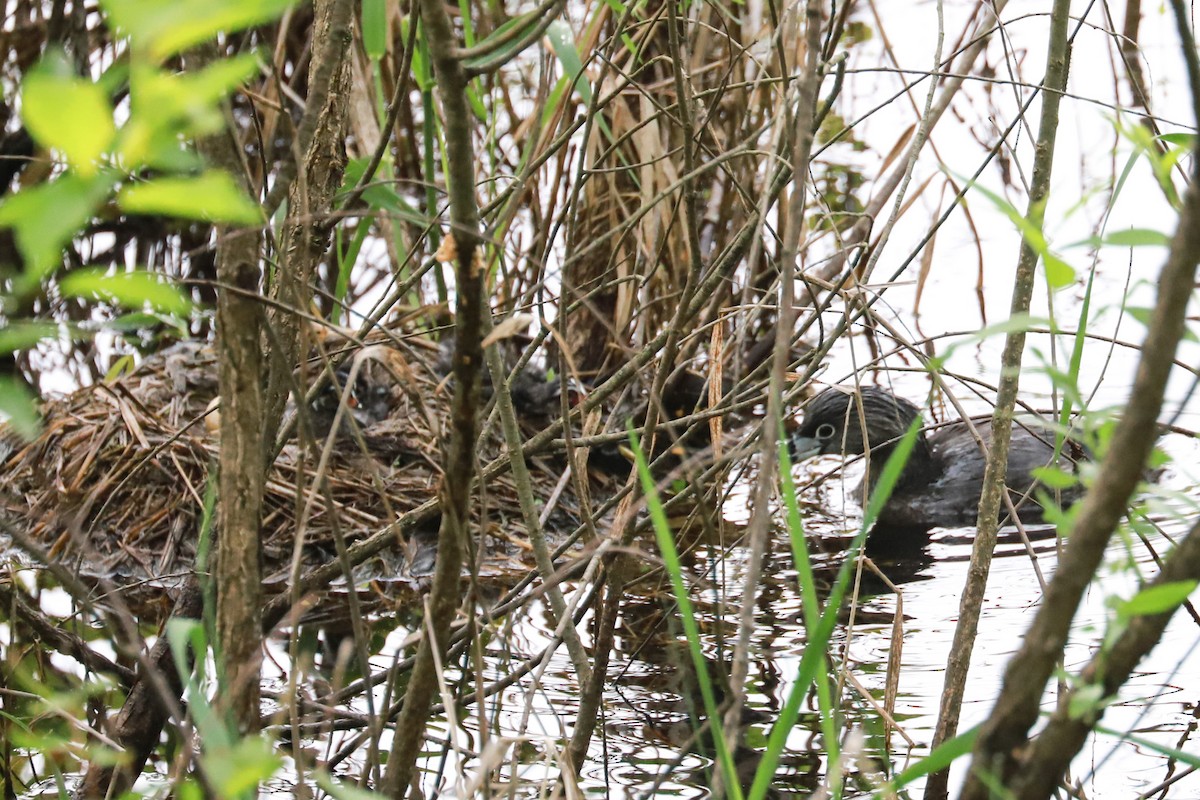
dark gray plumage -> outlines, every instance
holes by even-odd
[[[933,527],[970,525],[976,522],[985,468],[985,457],[965,421],[944,425],[929,433],[921,432],[893,493],[880,514],[878,527],[926,530]],[[858,455],[870,452],[871,458],[865,489],[873,490],[889,455],[920,411],[914,404],[878,387],[863,387],[854,393],[838,388],[827,389],[807,404],[804,422],[791,441],[792,455],[798,459],[827,454]],[[1032,499],[1020,500],[1036,484],[1031,471],[1053,463],[1054,434],[1019,421],[1012,430],[1006,483],[1022,521],[1042,521],[1042,508]],[[1085,457],[1080,445],[1069,440],[1059,458],[1059,468],[1072,471],[1074,458]],[[972,419],[985,446],[991,443],[990,417]],[[1078,497],[1079,488],[1063,493],[1064,506]],[[864,500],[864,486],[858,487],[857,499]]]
[[[353,417],[361,427],[368,427],[388,417],[394,404],[390,386],[373,382],[365,369],[359,374],[347,397],[347,409],[343,417],[343,428],[347,434],[350,430],[349,417]],[[350,371],[347,367],[336,372],[336,382],[327,382],[322,389],[309,403],[309,419],[314,437],[323,438],[329,434],[342,400],[342,389],[349,380]]]
[[[526,417],[553,417],[559,414],[563,383],[557,378],[548,378],[546,372],[528,363],[521,371],[512,376],[509,382],[511,397],[516,414]],[[450,379],[452,371],[454,344],[453,340],[447,339],[439,345],[439,356],[434,365],[434,370],[438,375]],[[481,390],[483,399],[487,401],[491,399],[494,390],[490,370],[484,368],[481,373]],[[518,359],[516,355],[502,350],[507,370],[516,365]]]

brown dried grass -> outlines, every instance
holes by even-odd
[[[203,422],[217,391],[215,352],[207,345],[186,342],[145,360],[133,373],[82,389],[43,408],[45,428],[39,438],[16,449],[0,467],[8,489],[0,493],[2,512],[57,559],[75,558],[83,573],[117,579],[157,580],[192,569],[202,526],[209,475],[216,460],[218,440]],[[366,452],[346,430],[339,433],[325,470],[318,469],[323,441],[289,439],[269,471],[261,532],[267,574],[286,575],[298,532],[303,531],[302,559],[307,565],[335,559],[334,532],[352,542],[380,530],[398,516],[436,497],[440,482],[440,431],[448,430],[450,391],[434,369],[438,349],[427,340],[416,339],[387,346],[385,358],[363,364],[373,380],[390,381],[393,399],[392,415],[362,431]],[[473,513],[477,525],[484,519],[482,573],[526,567],[519,502],[510,474],[504,473],[478,493]],[[529,462],[535,493],[544,504],[551,496],[566,467],[563,459],[545,454]],[[567,531],[578,525],[579,509],[569,481],[547,521],[548,532]],[[505,450],[498,431],[484,433],[477,450],[483,462],[499,456]],[[398,549],[396,558],[385,558],[368,577],[402,577],[408,568]],[[437,532],[437,519],[417,535]]]

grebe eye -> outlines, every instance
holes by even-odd
[[[827,440],[833,438],[836,432],[835,426],[828,423],[819,425],[816,431],[816,437],[821,440]]]

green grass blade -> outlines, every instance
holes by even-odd
[[[737,800],[742,800],[743,795],[737,779],[737,772],[723,734],[719,712],[704,657],[699,628],[688,592],[683,580],[683,569],[667,518],[645,456],[635,432],[629,427],[629,438],[656,538],[680,613],[705,710],[711,729],[722,773],[726,781],[728,796]]]

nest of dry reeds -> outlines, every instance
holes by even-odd
[[[58,560],[74,559],[82,572],[111,579],[158,580],[192,571],[211,495],[219,444],[211,418],[218,392],[216,355],[210,345],[184,342],[145,360],[134,372],[111,382],[101,382],[44,405],[44,430],[36,440],[18,445],[1,464],[0,513]],[[438,348],[424,338],[388,344],[384,356],[363,363],[361,371],[388,391],[390,410],[386,417],[361,428],[346,422],[333,428],[332,441],[307,434],[313,428],[303,419],[293,427],[305,433],[288,439],[268,472],[262,529],[266,574],[283,577],[297,554],[305,565],[335,559],[335,535],[350,543],[380,530],[401,515],[438,495],[442,432],[449,430],[450,389],[438,371]],[[524,538],[520,504],[509,472],[488,481],[472,512],[479,531],[485,573],[523,564]],[[547,532],[567,531],[577,524],[579,511],[570,480],[561,488],[565,463],[545,455],[528,463],[538,501],[555,505],[545,515]],[[373,577],[401,577],[408,566],[398,546],[396,557],[377,562]],[[481,462],[502,454],[504,443],[494,427],[478,443]]]

